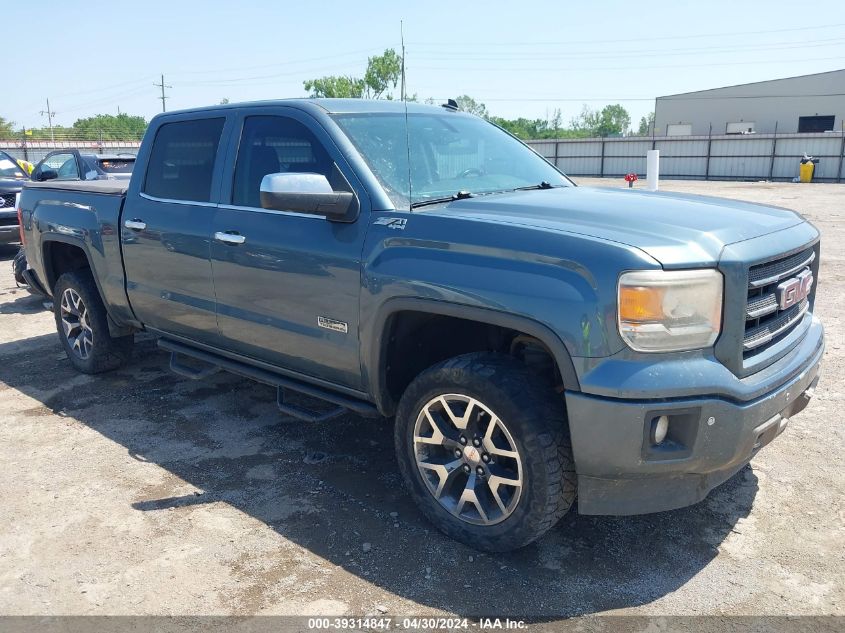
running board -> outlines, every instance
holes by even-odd
[[[206,366],[202,368],[195,368],[184,364],[179,361],[180,356],[184,355],[180,352],[172,351],[169,364],[170,370],[179,375],[194,380],[204,379],[219,372],[222,369],[216,365],[206,363]]]
[[[171,352],[171,369],[192,379],[197,372],[209,375],[222,369],[278,388],[277,405],[283,413],[308,422],[317,422],[329,420],[339,416],[348,410],[362,416],[371,418],[380,417],[380,413],[373,404],[295,379],[291,378],[210,352],[204,351],[176,341],[160,338],[157,343],[159,348]],[[291,391],[336,405],[337,407],[325,413],[316,412],[286,402],[284,393],[287,389]],[[176,361],[176,367],[194,372],[193,376],[174,369],[174,359],[178,356],[185,356],[210,365],[209,369],[195,370]],[[197,378],[205,377],[200,374]]]
[[[285,402],[285,394],[286,388],[279,386],[277,389],[277,407],[283,413],[292,417],[308,422],[324,422],[338,417],[348,412],[345,407],[339,406],[326,412],[320,412],[314,411],[289,403]]]

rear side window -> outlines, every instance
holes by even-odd
[[[214,165],[225,118],[214,118],[170,123],[162,125],[156,133],[148,165],[144,189],[145,194],[159,198],[203,202],[209,202],[211,198],[211,187]]]
[[[135,163],[135,158],[117,158],[113,159],[98,159],[98,165],[102,171],[108,174],[131,174],[131,173]]]

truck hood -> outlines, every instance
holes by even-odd
[[[26,179],[0,178],[0,193],[6,194],[11,193],[16,193],[20,192],[24,184],[28,183],[30,181]]]
[[[431,211],[450,216],[506,224],[516,224],[551,231],[564,231],[622,243],[641,249],[669,268],[714,265],[725,246],[785,229],[806,221],[799,215],[791,210],[719,198],[682,194],[606,188],[565,187],[545,190],[534,190],[484,196],[455,201]]]

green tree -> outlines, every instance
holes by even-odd
[[[364,80],[349,76],[325,76],[323,77],[304,81],[304,87],[310,93],[309,96],[313,98],[361,98],[364,96],[365,86]]]
[[[69,134],[81,140],[105,141],[118,140],[141,140],[148,124],[142,116],[134,116],[123,113],[116,116],[107,114],[97,115],[77,120],[73,125]]]
[[[654,123],[655,114],[653,110],[648,115],[641,118],[638,129],[638,135],[643,136],[651,135]]]
[[[622,135],[629,131],[631,122],[629,114],[625,108],[618,104],[605,106],[601,111],[594,110],[584,105],[579,116],[572,120],[571,125],[577,136],[615,136]]]
[[[0,117],[0,138],[7,139],[13,138],[14,134],[14,122],[8,120],[3,117]]]
[[[623,135],[630,131],[631,120],[630,116],[626,109],[620,104],[604,106],[599,115],[599,123],[597,131],[600,136]]]
[[[401,77],[402,59],[393,49],[388,49],[381,55],[368,58],[368,64],[363,78],[352,76],[327,76],[306,80],[302,83],[311,98],[370,98],[377,99],[382,98],[393,99],[392,92],[396,87]]]
[[[489,113],[484,103],[477,101],[468,95],[461,95],[455,99],[460,110],[486,119],[489,118]]]
[[[367,98],[379,99],[383,96],[388,99],[392,99],[392,93],[387,91],[395,89],[401,77],[402,59],[393,49],[388,49],[381,55],[368,58],[368,63],[364,78]]]

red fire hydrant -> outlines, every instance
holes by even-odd
[[[634,183],[638,180],[638,178],[637,174],[633,173],[627,173],[624,178],[625,180],[628,184],[629,188],[632,188]]]

